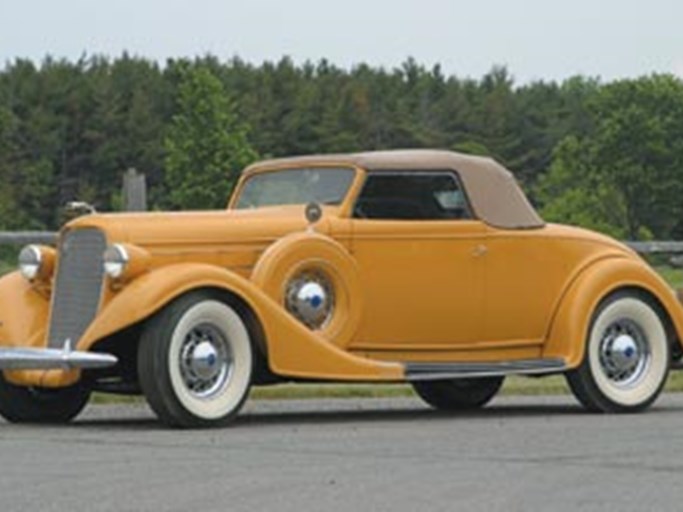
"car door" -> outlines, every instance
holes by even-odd
[[[483,280],[486,227],[472,216],[457,175],[451,171],[396,172],[383,171],[369,174],[355,204],[352,215],[352,251],[358,264],[364,292],[363,319],[353,349],[371,352],[396,351],[422,351],[426,360],[440,351],[453,350],[456,345],[475,342],[481,339],[483,310]]]

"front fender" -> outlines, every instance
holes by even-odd
[[[30,347],[39,348],[44,346],[49,315],[50,302],[48,293],[32,285],[17,272],[13,272],[0,278],[0,347]],[[16,370],[3,372],[6,379],[13,383],[20,384],[26,382],[37,384],[41,381],[44,370]]]
[[[602,300],[615,291],[625,288],[635,288],[645,291],[657,299],[671,319],[679,340],[683,340],[683,309],[677,300],[674,292],[658,274],[642,261],[631,257],[624,256],[604,258],[594,263],[582,271],[569,286],[553,316],[543,354],[543,358],[564,358],[569,369],[579,367],[584,356],[585,343],[594,311]]]
[[[265,334],[269,364],[273,372],[282,376],[317,379],[350,380],[398,380],[403,378],[403,367],[397,364],[381,363],[352,355],[336,347],[298,322],[279,305],[250,281],[225,269],[205,264],[177,264],[156,270],[137,279],[126,286],[107,304],[87,330],[77,346],[78,350],[87,350],[99,340],[129,326],[148,318],[174,299],[194,289],[215,288],[226,290],[240,297],[253,311],[261,323]]]
[[[44,344],[44,337],[49,314],[49,297],[31,284],[16,271],[0,278],[0,346],[12,347],[16,346],[25,347],[38,347]]]
[[[137,278],[118,291],[100,312],[79,341],[76,348],[80,350],[88,350],[98,341],[106,337],[149,317],[174,299],[193,289],[208,287],[223,288],[241,296],[247,301],[249,282],[234,273],[212,265],[187,263],[166,266],[145,274]]]

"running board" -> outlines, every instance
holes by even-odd
[[[109,354],[71,350],[69,341],[67,341],[62,349],[48,348],[0,348],[0,370],[13,370],[72,369],[89,369],[109,367],[115,365],[118,360],[116,356]]]
[[[499,362],[428,363],[405,363],[405,375],[407,381],[434,380],[513,375],[526,375],[558,373],[567,369],[564,359],[533,359],[531,360],[523,360]]]

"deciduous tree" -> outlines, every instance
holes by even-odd
[[[237,118],[233,101],[227,94],[220,80],[204,67],[184,67],[181,71],[181,82],[178,88],[177,113],[173,118],[164,144],[166,151],[165,164],[166,180],[169,201],[173,207],[188,209],[209,209],[223,207],[241,169],[256,158],[256,153],[248,142],[246,126]]]

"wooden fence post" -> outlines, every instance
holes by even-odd
[[[134,168],[130,168],[124,173],[123,188],[123,195],[124,211],[140,212],[147,210],[147,191],[145,175],[138,173]]]

